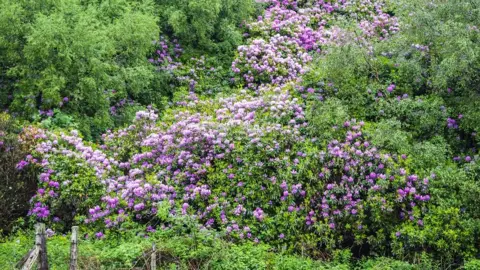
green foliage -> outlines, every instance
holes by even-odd
[[[159,30],[156,24],[156,19],[151,11],[152,3],[148,1],[132,4],[126,1],[117,1],[106,3],[99,3],[95,1],[86,1],[69,0],[53,3],[51,8],[47,5],[36,5],[30,1],[16,3],[12,1],[4,0],[9,6],[6,22],[0,24],[6,31],[1,31],[0,38],[7,53],[1,60],[2,66],[7,68],[2,74],[8,73],[8,79],[17,82],[1,90],[2,96],[2,106],[10,105],[10,109],[28,117],[38,114],[38,110],[45,111],[57,108],[73,117],[84,134],[88,136],[99,136],[106,128],[113,127],[114,123],[109,113],[109,107],[119,100],[126,98],[133,98],[145,104],[158,103],[163,94],[152,89],[151,84],[156,75],[154,69],[145,57],[153,50],[152,41],[158,38]],[[32,14],[25,23],[17,19],[22,12]],[[8,16],[15,17],[16,21],[8,25]],[[13,95],[13,101],[5,100],[9,95]],[[141,99],[145,96],[150,96],[150,100]]]
[[[26,12],[18,1],[2,0],[0,2],[1,9],[0,10],[0,85],[0,107],[4,107],[10,101],[9,92],[11,85],[15,81],[11,78],[7,77],[7,71],[18,63],[21,59],[21,51],[25,41],[24,36],[28,28],[23,20],[25,20]]]
[[[192,48],[203,50],[212,53],[219,53],[231,55],[243,39],[243,34],[239,26],[255,12],[254,0],[238,1],[240,0],[157,0],[158,6],[160,13],[160,24],[163,31],[179,38],[183,44],[190,46]]]
[[[471,219],[465,218],[465,215],[461,213],[460,209],[456,208],[431,207],[429,212],[424,219],[424,229],[420,231],[410,226],[403,226],[399,231],[401,234],[393,241],[393,253],[402,258],[407,258],[411,260],[420,260],[418,252],[423,247],[427,246],[431,249],[429,253],[434,256],[435,261],[443,263],[442,269],[453,265],[456,258],[467,258],[475,256],[478,243],[478,222]]]
[[[298,256],[285,255],[272,252],[269,246],[262,244],[252,244],[252,243],[237,245],[230,244],[218,238],[210,236],[203,231],[202,240],[196,246],[192,246],[192,238],[173,236],[171,232],[167,230],[151,234],[148,238],[136,236],[132,233],[126,235],[120,239],[108,239],[104,241],[91,240],[80,237],[78,245],[79,251],[79,258],[78,262],[80,269],[116,269],[124,267],[141,267],[150,262],[149,254],[152,243],[156,244],[159,260],[157,264],[160,269],[208,269],[274,269],[283,270],[304,269],[347,270],[347,266],[337,263],[325,263]],[[11,269],[31,247],[33,236],[32,232],[18,234],[0,243],[0,268],[5,269]],[[69,237],[56,235],[47,239],[48,258],[51,269],[63,269],[68,268],[69,258]]]
[[[469,261],[464,265],[464,269],[467,270],[473,270],[480,269],[480,260],[476,259]]]
[[[480,217],[480,212],[478,205],[480,202],[480,188],[478,184],[479,178],[480,175],[471,170],[467,165],[465,169],[456,168],[455,166],[444,166],[443,168],[435,170],[436,180],[432,182],[432,196],[437,204],[447,208],[459,208],[466,219],[474,218],[477,221]]]
[[[316,100],[310,101],[306,117],[307,117],[309,124],[307,132],[311,136],[319,139],[325,142],[329,141],[335,138],[339,138],[341,134],[339,127],[342,127],[344,122],[350,119],[346,106],[338,99],[334,98],[330,98],[323,102]]]
[[[370,99],[366,92],[369,84],[370,74],[367,60],[363,57],[366,52],[358,47],[350,45],[345,46],[330,48],[325,55],[321,56],[313,63],[311,71],[304,76],[305,85],[309,87],[319,88],[325,97],[335,97],[341,100],[344,105],[348,107],[348,111],[353,115],[363,118],[366,113],[366,105]]]
[[[423,140],[431,138],[437,135],[443,135],[446,124],[447,113],[444,108],[443,99],[433,96],[426,97],[407,98],[399,100],[393,99],[388,100],[380,99],[371,112],[374,115],[375,119],[396,119],[400,121],[402,130],[410,132],[414,137],[415,139]]]
[[[404,28],[401,34],[378,48],[380,52],[388,53],[390,62],[396,66],[396,72],[392,79],[411,94],[433,94],[442,96],[454,115],[463,114],[465,118],[460,123],[460,128],[466,132],[477,131],[480,123],[478,119],[479,81],[478,72],[480,68],[480,49],[477,45],[480,39],[479,22],[480,6],[473,0],[462,0],[460,1],[402,1],[398,6],[398,13],[402,15]],[[416,49],[413,45],[422,45],[424,49]]]
[[[357,267],[354,269],[371,270],[413,270],[420,269],[420,268],[410,264],[406,262],[394,260],[389,258],[379,258],[377,259],[369,259],[362,263]],[[422,268],[425,269],[427,268]]]
[[[401,128],[401,122],[396,119],[384,119],[370,125],[367,125],[367,131],[371,138],[372,143],[386,150],[391,151],[397,153],[406,153],[410,151],[411,147],[411,134]]]
[[[410,16],[404,16],[406,27],[405,35],[412,41],[414,41],[418,44],[428,45],[430,54],[430,64],[428,71],[431,76],[431,86],[437,91],[445,91],[447,87],[451,88],[457,93],[467,94],[468,91],[472,95],[478,85],[478,77],[476,74],[480,65],[480,61],[479,47],[475,45],[478,41],[480,37],[478,30],[473,26],[478,26],[480,19],[480,8],[475,0],[461,0],[459,1],[445,1],[436,3],[428,4],[427,1],[403,2],[408,6],[407,10],[415,12]],[[442,20],[441,24],[435,23]]]

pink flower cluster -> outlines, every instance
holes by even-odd
[[[390,15],[386,13],[384,13],[380,10],[378,10],[378,14],[372,14],[370,20],[365,19],[359,23],[359,27],[362,31],[365,37],[370,38],[374,37],[378,37],[380,40],[385,39],[389,37],[393,34],[398,32],[400,28],[399,29],[399,24],[397,18]]]

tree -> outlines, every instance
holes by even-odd
[[[110,106],[119,100],[127,98],[133,99],[147,95],[154,100],[141,100],[148,104],[157,100],[162,93],[156,92],[149,87],[155,75],[154,67],[148,62],[147,57],[153,49],[153,41],[159,37],[159,31],[153,11],[153,3],[149,1],[134,3],[126,1],[90,1],[68,0],[54,2],[54,10],[27,0],[18,4],[5,0],[10,5],[7,14],[10,18],[2,18],[1,27],[7,30],[0,35],[0,46],[8,52],[1,60],[10,80],[16,82],[14,86],[0,90],[7,98],[13,94],[11,105],[7,99],[3,105],[9,105],[11,110],[31,119],[36,115],[52,115],[54,109],[70,114],[79,124],[81,130],[84,134],[96,136],[114,124],[109,111]],[[32,20],[23,23],[18,17],[23,13],[28,13],[33,11]],[[9,20],[15,23],[8,25]]]
[[[255,12],[255,4],[253,0],[157,0],[161,14],[160,24],[163,31],[179,38],[185,44],[202,49],[208,52],[215,53],[231,53],[242,40],[242,34],[240,31],[239,26]]]

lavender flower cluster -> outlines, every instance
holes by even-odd
[[[331,229],[349,224],[348,220],[354,220],[355,228],[362,229],[367,222],[368,213],[379,211],[394,218],[403,219],[407,217],[412,221],[417,221],[419,225],[423,224],[421,217],[421,206],[430,200],[428,192],[429,178],[420,179],[416,174],[408,174],[406,169],[399,166],[401,160],[406,159],[406,155],[402,155],[399,159],[389,154],[382,153],[365,138],[361,130],[364,122],[348,121],[343,125],[348,129],[345,141],[341,142],[334,140],[328,144],[327,151],[320,153],[320,159],[323,166],[318,176],[320,181],[325,183],[324,193],[318,194],[318,198],[315,202],[317,207],[309,216],[306,221],[307,225],[312,225],[312,217],[316,212],[317,220],[325,220]]]

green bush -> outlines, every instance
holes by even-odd
[[[367,52],[362,49],[352,45],[345,45],[347,46],[335,47],[328,50],[326,54],[317,58],[312,65],[311,69],[304,77],[304,82],[305,88],[311,87],[320,91],[324,98],[333,97],[340,99],[347,108],[351,115],[362,119],[367,113],[367,104],[369,104],[371,98],[367,95],[370,83],[370,73],[367,60],[362,56]]]
[[[359,264],[356,268],[356,269],[369,270],[415,270],[420,269],[418,266],[412,265],[406,262],[400,261],[395,260],[387,258],[379,258],[377,259],[370,259],[366,261]]]
[[[373,123],[369,123],[366,130],[369,134],[371,138],[372,143],[384,149],[397,153],[408,153],[411,151],[412,137],[411,133],[404,131],[401,127],[401,122],[394,118],[392,119],[383,119],[378,122]]]
[[[476,259],[469,261],[464,265],[464,269],[467,270],[473,270],[480,269],[480,260]]]
[[[158,8],[160,12],[160,23],[162,30],[166,33],[179,38],[182,43],[192,48],[199,49],[211,53],[219,53],[231,55],[243,39],[243,34],[239,26],[245,22],[255,11],[254,1],[248,0],[244,1],[226,0],[157,0]]]
[[[320,141],[327,142],[335,138],[339,139],[342,134],[340,127],[342,127],[345,121],[350,120],[347,107],[338,99],[334,98],[330,98],[323,102],[315,100],[309,102],[308,110],[306,116],[309,124],[307,128],[307,134],[313,138],[318,138]]]
[[[443,135],[446,127],[447,112],[441,109],[444,104],[442,99],[434,96],[429,96],[425,97],[407,98],[399,100],[393,99],[388,100],[380,99],[371,112],[373,118],[377,120],[386,119],[396,119],[401,122],[401,127],[403,131],[408,131],[418,140],[424,140],[429,139],[437,135]]]

